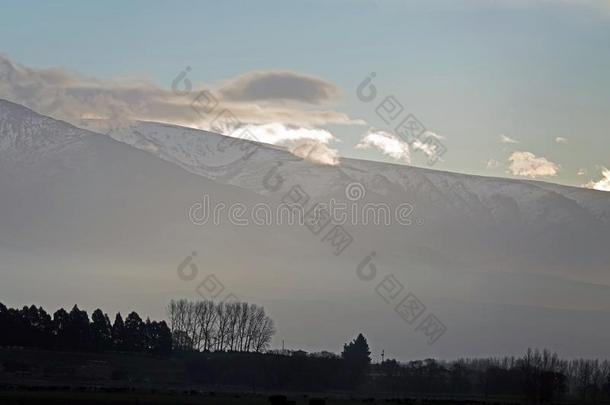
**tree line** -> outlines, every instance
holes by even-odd
[[[261,352],[267,349],[275,332],[273,320],[267,316],[263,307],[243,302],[226,303],[222,301],[218,303],[208,300],[194,302],[182,299],[180,300],[172,300],[167,307],[167,314],[175,348],[180,350],[219,351]]]
[[[209,301],[170,301],[167,308],[169,323],[141,319],[134,311],[124,320],[119,312],[112,323],[107,314],[98,308],[90,316],[75,305],[70,312],[60,309],[50,316],[42,307],[26,306],[21,309],[8,308],[0,302],[0,345],[71,351],[109,351],[136,352],[163,355],[173,351],[188,352],[184,358],[189,377],[201,383],[265,387],[271,389],[328,390],[352,390],[395,396],[434,395],[492,397],[524,397],[537,402],[565,399],[577,399],[584,402],[610,401],[610,361],[577,359],[565,360],[547,350],[528,350],[522,357],[464,359],[448,362],[429,359],[402,363],[392,359],[371,365],[369,345],[362,334],[345,345],[340,355],[328,352],[309,354],[303,351],[268,351],[275,330],[273,322],[262,307],[246,303],[216,303]]]
[[[125,320],[118,312],[113,321],[100,309],[95,309],[90,319],[87,312],[75,305],[69,312],[62,308],[50,315],[43,307],[25,306],[21,309],[8,308],[0,302],[0,346],[15,346],[57,350],[142,352],[153,354],[167,354],[173,351],[218,351],[263,352],[268,348],[275,331],[273,320],[267,316],[263,307],[243,302],[231,303],[216,303],[210,300],[194,302],[182,299],[177,301],[172,300],[167,307],[169,325],[164,321],[143,320],[135,311],[130,313]]]
[[[461,359],[454,361],[442,361],[431,359],[402,362],[387,360],[381,363],[371,363],[366,339],[360,334],[355,340],[345,345],[342,354],[328,352],[308,353],[301,351],[268,351],[264,354],[250,353],[202,353],[187,362],[187,374],[194,382],[224,385],[233,385],[290,391],[354,391],[364,395],[391,398],[439,397],[444,398],[475,398],[491,400],[495,398],[527,399],[532,403],[551,403],[559,401],[578,401],[582,403],[597,403],[610,400],[610,361],[583,359],[566,360],[547,350],[527,350],[524,355],[498,358]]]
[[[90,351],[111,351],[144,352],[154,354],[168,354],[172,349],[172,338],[170,330],[164,321],[159,322],[148,319],[144,322],[136,312],[131,312],[124,321],[121,314],[117,313],[112,324],[107,314],[98,309],[93,312],[90,320],[87,312],[79,309],[76,305],[68,312],[62,308],[56,311],[52,316],[41,307],[31,306],[25,306],[21,309],[8,308],[0,302],[0,346],[15,346],[59,350]]]
[[[395,360],[388,360],[375,366],[375,371],[367,383],[376,390],[398,394],[437,394],[483,396],[509,396],[524,397],[537,402],[545,402],[560,399],[575,399],[584,402],[594,402],[610,399],[610,362],[586,359],[565,360],[547,350],[534,350],[528,349],[524,356],[480,359],[462,359],[451,362],[441,362],[432,359],[400,363]]]

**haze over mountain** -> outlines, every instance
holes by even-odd
[[[34,302],[50,307],[68,306],[76,302],[123,311],[135,309],[161,317],[168,299],[183,296],[197,298],[196,289],[206,275],[214,273],[226,288],[218,298],[224,298],[229,292],[242,299],[265,305],[278,326],[277,342],[284,338],[289,346],[307,350],[338,349],[345,340],[359,331],[366,332],[373,348],[400,359],[425,356],[450,357],[522,352],[528,346],[550,347],[567,356],[608,356],[610,332],[610,250],[610,193],[538,182],[479,177],[369,161],[342,159],[338,166],[320,166],[280,148],[203,131],[146,121],[100,133],[95,129],[108,124],[86,120],[81,128],[40,115],[24,107],[0,99],[0,245],[3,300],[18,305]],[[410,203],[402,225],[392,216],[391,224],[343,224],[354,241],[337,256],[328,242],[322,240],[329,228],[315,235],[305,226],[283,224],[239,226],[228,221],[198,225],[189,220],[189,211],[207,195],[212,203],[241,203],[250,208],[263,203],[275,208],[296,185],[309,196],[307,203],[337,201],[351,204],[384,203],[393,209]],[[412,324],[406,323],[376,291],[378,285],[390,273],[404,286],[396,300],[411,292],[427,307],[424,315]],[[431,346],[416,326],[430,312],[445,324],[448,331]],[[189,283],[179,278],[176,269],[192,251],[200,274]],[[374,250],[375,280],[365,281],[357,276],[357,269]],[[349,199],[345,191],[356,184],[359,195]]]

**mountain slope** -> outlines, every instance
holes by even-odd
[[[141,123],[106,136],[39,115],[23,107],[0,101],[0,294],[11,305],[38,303],[51,307],[81,304],[90,311],[98,306],[124,312],[134,309],[162,318],[167,300],[179,297],[197,298],[204,277],[214,274],[225,288],[216,300],[229,294],[265,305],[279,327],[277,339],[307,350],[336,349],[357,330],[365,332],[372,342],[398,358],[519,353],[527,346],[547,346],[568,355],[609,355],[606,342],[610,337],[610,280],[607,275],[609,228],[603,216],[608,208],[607,194],[539,183],[476,177],[381,163],[345,159],[336,167],[316,166],[283,150],[205,132],[153,123]],[[343,226],[354,240],[339,256],[324,237],[328,228],[316,235],[304,226],[282,224],[256,225],[243,226],[227,219],[227,208],[238,202],[249,208],[264,204],[274,211],[295,185],[309,195],[308,208],[316,202],[354,203],[359,208],[368,203],[386,204],[393,209],[406,202],[413,206],[404,225],[393,218],[389,226],[346,222]],[[404,287],[397,299],[412,291],[447,327],[447,332],[434,346],[428,346],[424,336],[395,313],[395,301],[387,304],[380,295],[382,282],[391,274]],[[225,204],[220,221],[197,225],[189,220],[189,212],[207,194],[211,205]],[[194,281],[180,280],[176,268],[192,251],[199,271]],[[375,280],[364,281],[356,274],[372,251],[377,272]],[[346,187],[356,181],[363,186],[361,198],[346,198]]]
[[[547,183],[472,176],[376,162],[345,159],[337,167],[317,166],[278,148],[188,128],[144,122],[107,133],[113,138],[139,148],[180,166],[192,173],[272,197],[281,198],[283,190],[272,191],[264,181],[282,176],[284,193],[293,185],[299,185],[315,200],[328,202],[332,198],[345,200],[345,188],[355,181],[364,187],[365,197],[356,203],[361,207],[368,203],[386,203],[395,207],[405,202],[414,205],[413,219],[426,222],[426,226],[416,232],[426,234],[420,242],[432,249],[442,246],[444,251],[470,265],[499,265],[505,268],[532,268],[538,271],[580,277],[590,281],[608,283],[610,279],[605,274],[609,257],[605,246],[610,230],[610,195],[603,192],[553,185]],[[386,234],[395,234],[394,239],[405,242],[404,229],[394,230],[384,229]],[[465,249],[471,250],[471,255],[460,254]]]

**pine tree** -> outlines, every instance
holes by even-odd
[[[346,368],[346,375],[348,375],[348,384],[352,386],[356,386],[362,383],[365,378],[371,361],[368,343],[365,337],[360,333],[355,340],[349,343],[344,345],[342,355]]]
[[[145,340],[145,325],[141,318],[136,312],[131,312],[128,316],[125,321],[125,342],[126,350],[131,351],[141,351],[145,350],[146,343]]]
[[[93,346],[94,350],[103,351],[109,349],[111,345],[112,339],[112,327],[109,320],[108,316],[103,313],[100,309],[98,309],[92,313],[92,320],[91,327]]]
[[[114,323],[112,327],[112,344],[115,350],[122,351],[120,350],[125,350],[125,326],[121,314],[117,313]]]

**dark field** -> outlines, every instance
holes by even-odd
[[[8,348],[0,348],[0,404],[211,404],[279,404],[343,404],[384,403],[428,405],[459,404],[518,404],[518,400],[499,398],[485,402],[482,398],[455,399],[408,396],[389,393],[381,395],[377,394],[334,392],[330,393],[285,391],[286,400],[278,396],[272,403],[270,397],[281,392],[267,390],[262,387],[238,387],[204,384],[194,379],[188,367],[193,358],[189,355],[165,357],[124,353],[80,353]]]
[[[399,398],[369,398],[312,397],[308,395],[293,395],[279,396],[284,398],[274,398],[268,395],[251,393],[247,394],[224,393],[174,392],[176,393],[150,391],[147,393],[138,391],[130,392],[108,389],[115,392],[92,392],[82,388],[75,391],[56,391],[44,389],[34,389],[30,388],[5,391],[0,391],[0,404],[21,404],[25,405],[34,404],[199,404],[222,405],[226,404],[247,405],[269,404],[274,405],[291,404],[326,405],[341,404],[402,404],[425,405],[479,405],[488,404],[499,405],[508,403],[495,401],[489,402],[473,400],[435,400]]]

